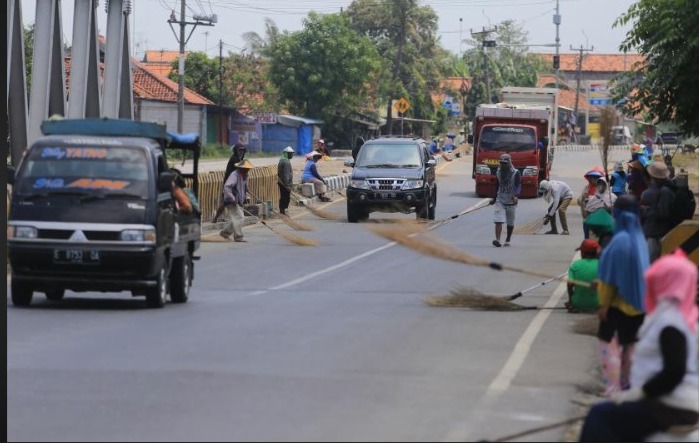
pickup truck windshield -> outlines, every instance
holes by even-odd
[[[123,147],[97,147],[93,148],[61,146],[34,146],[27,155],[18,174],[16,186],[18,193],[23,195],[36,194],[48,195],[53,194],[86,196],[95,194],[108,197],[112,194],[117,194],[121,197],[132,195],[139,198],[148,194],[149,173],[146,155],[142,149]]]
[[[412,167],[417,168],[421,166],[421,162],[420,153],[415,143],[403,144],[396,143],[384,144],[375,143],[377,144],[366,144],[360,150],[355,163],[356,167],[375,168],[403,168]]]
[[[478,144],[479,149],[508,152],[525,151],[533,150],[536,148],[535,131],[531,128],[507,126],[503,125],[501,126],[487,126],[482,129]]]

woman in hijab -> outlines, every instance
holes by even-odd
[[[696,265],[690,261],[682,250],[678,249],[675,253],[664,256],[655,261],[645,274],[645,304],[648,313],[639,332],[640,338],[635,348],[631,376],[632,389],[619,395],[614,400],[594,405],[590,410],[583,426],[580,438],[580,442],[625,441],[650,441],[673,441],[697,441],[699,417],[699,376],[697,368],[697,324],[699,313],[695,300],[698,274]],[[654,434],[660,432],[671,432],[674,440],[656,440]]]
[[[585,211],[585,207],[589,198],[595,195],[596,191],[596,185],[597,179],[604,176],[604,172],[601,167],[596,166],[583,175],[587,182],[580,195],[577,200],[579,208],[580,207],[583,220],[590,214]],[[589,238],[589,230],[583,222],[584,237],[585,239]]]
[[[629,375],[631,364],[631,355],[638,330],[643,320],[645,310],[643,299],[645,289],[644,274],[649,265],[648,249],[638,217],[638,203],[633,195],[625,194],[616,200],[613,211],[615,229],[612,239],[604,249],[600,257],[597,285],[600,306],[598,312],[600,323],[598,332],[599,348],[605,396],[610,396],[621,390],[629,389]],[[614,338],[621,347],[621,355],[617,356],[617,348],[614,343]]]

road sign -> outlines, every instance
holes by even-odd
[[[272,112],[255,112],[254,115],[256,121],[263,124],[273,124],[277,123],[277,114]]]
[[[612,100],[608,86],[606,82],[590,82],[589,85],[588,96],[590,105],[603,106],[610,105],[612,104]]]
[[[400,98],[394,105],[395,109],[402,114],[404,113],[411,108],[411,106],[409,102],[404,98]]]

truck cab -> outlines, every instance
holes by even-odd
[[[12,268],[11,287],[13,304],[26,306],[31,303],[34,292],[44,292],[49,300],[61,300],[66,290],[108,292],[130,291],[133,296],[145,296],[147,307],[163,307],[169,295],[173,303],[187,302],[194,274],[195,251],[200,247],[201,231],[200,213],[179,213],[172,196],[174,175],[168,168],[168,153],[178,149],[193,161],[193,173],[187,176],[196,194],[198,188],[197,169],[200,149],[198,138],[168,133],[162,125],[118,119],[81,119],[77,120],[45,121],[42,125],[42,135],[26,150],[16,170],[9,168],[9,182],[13,185],[7,232],[9,260]]]

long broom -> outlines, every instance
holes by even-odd
[[[308,225],[298,221],[294,220],[288,216],[284,214],[278,213],[273,210],[270,211],[273,213],[283,222],[294,229],[300,231],[313,231],[314,229]],[[253,194],[248,192],[258,203],[264,201],[257,197]]]
[[[394,227],[388,228],[381,225],[368,226],[368,228],[378,235],[421,253],[438,258],[470,265],[486,267],[495,270],[501,271],[506,270],[549,279],[554,279],[568,282],[579,286],[590,287],[590,283],[586,282],[569,279],[563,276],[553,276],[549,274],[534,270],[520,268],[500,263],[490,261],[477,257],[471,255],[433,236],[426,234],[423,237],[429,236],[429,239],[419,238],[415,236],[419,231],[402,227]]]
[[[303,237],[287,232],[277,230],[268,224],[261,218],[251,213],[243,208],[244,213],[255,218],[262,224],[276,234],[281,237],[296,245],[303,246],[316,246],[319,244],[314,240]]]
[[[312,207],[313,206],[303,204],[303,199],[290,188],[287,187],[295,201],[306,209],[313,214],[321,218],[329,220],[338,220],[341,218],[333,214],[329,213],[325,211]]]

